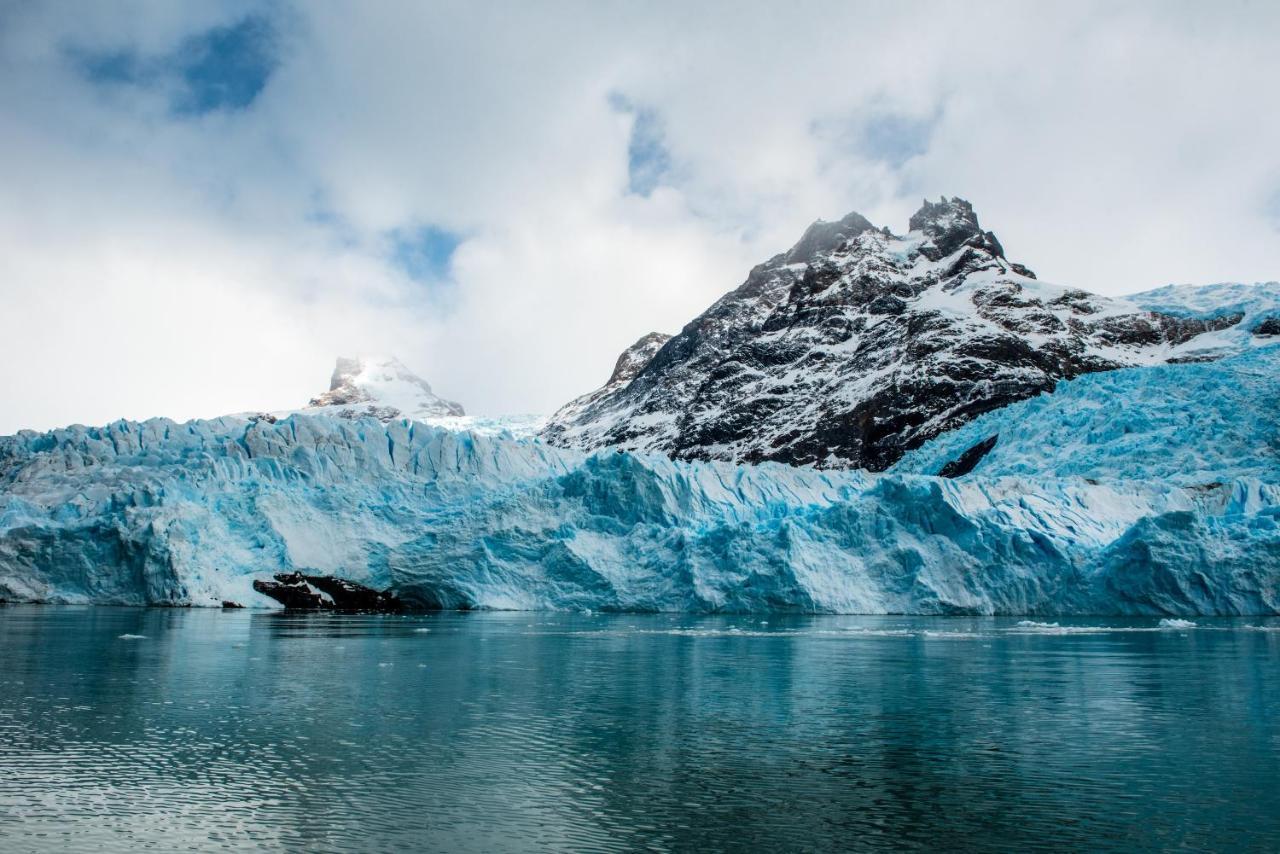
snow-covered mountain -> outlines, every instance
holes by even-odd
[[[329,414],[345,418],[374,417],[385,422],[401,418],[420,420],[432,418],[465,416],[462,405],[436,396],[429,383],[411,371],[398,359],[391,357],[369,357],[349,358],[339,357],[332,375],[329,390],[311,400],[305,410],[318,414]]]
[[[676,458],[813,464],[820,468],[886,468],[910,450],[987,412],[1052,389],[1058,380],[1122,367],[1195,360],[1220,355],[1226,343],[1240,339],[1239,328],[1200,347],[1203,336],[1238,327],[1244,311],[1206,317],[1149,310],[1140,305],[1038,281],[1028,268],[1008,260],[995,234],[982,230],[969,202],[945,198],[923,206],[910,220],[908,233],[899,237],[854,213],[837,222],[815,222],[794,247],[752,270],[746,281],[665,342],[629,382],[616,379],[565,406],[551,418],[541,434],[552,444],[581,449],[609,447],[661,452]]]
[[[544,415],[522,414],[494,416],[466,415],[461,405],[435,395],[430,384],[393,357],[371,357],[347,358],[339,357],[332,376],[329,390],[313,398],[306,407],[268,412],[243,412],[226,416],[233,419],[284,419],[296,414],[325,415],[348,420],[375,418],[384,423],[406,420],[419,422],[452,431],[513,438],[529,438],[537,434],[547,420]]]

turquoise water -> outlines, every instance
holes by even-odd
[[[1155,628],[1156,621],[1062,620],[1062,628],[1019,627],[1016,620],[815,617],[761,618],[499,614],[370,617],[175,610],[11,606],[0,609],[0,851],[244,849],[289,850],[837,850],[911,849],[1276,850],[1280,847],[1280,621],[1202,621],[1195,628]]]

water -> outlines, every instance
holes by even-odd
[[[812,850],[935,849],[1275,850],[1280,848],[1280,621],[1200,621],[1198,626],[1156,629],[1156,621],[1062,621],[1059,627],[1018,626],[1016,620],[875,618],[715,618],[518,614],[370,617],[169,610],[11,606],[0,610],[0,851],[237,849],[296,850]]]

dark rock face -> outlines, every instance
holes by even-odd
[[[287,609],[308,610],[318,610],[332,607],[319,592],[307,584],[301,573],[284,573],[275,575],[273,581],[253,580],[253,589],[279,602]]]
[[[1270,316],[1263,319],[1252,331],[1254,335],[1263,336],[1280,336],[1280,316]]]
[[[1239,316],[1200,320],[1144,311],[1126,302],[1038,282],[1026,267],[1008,261],[997,238],[982,228],[969,202],[946,198],[923,206],[910,220],[910,233],[899,238],[854,213],[835,223],[815,222],[792,249],[753,269],[745,282],[664,342],[629,380],[616,372],[608,385],[572,402],[554,415],[542,433],[550,444],[587,449],[606,447],[659,452],[681,459],[718,459],[745,462],[775,461],[826,468],[864,467],[883,471],[909,450],[988,411],[1052,389],[1058,380],[1086,373],[1178,359],[1177,347],[1205,332],[1239,323]]]
[[[934,261],[951,255],[963,246],[984,250],[997,257],[1004,258],[1004,249],[991,231],[983,232],[972,207],[968,202],[957,198],[949,201],[945,197],[935,204],[925,200],[921,208],[909,221],[909,231],[923,233],[927,243],[921,247],[922,254]]]
[[[254,580],[253,585],[255,590],[281,603],[286,609],[394,613],[405,610],[405,605],[399,598],[389,592],[376,590],[360,584],[331,576],[304,574],[300,572],[275,574],[273,581]]]
[[[945,464],[938,472],[939,477],[953,478],[960,477],[971,472],[984,457],[994,448],[998,440],[998,433],[980,442],[966,450],[956,459]]]

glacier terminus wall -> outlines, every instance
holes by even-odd
[[[395,592],[419,608],[469,608],[967,614],[1254,614],[1280,611],[1280,355],[1271,347],[1211,363],[1129,369],[1065,382],[1054,392],[990,414],[923,446],[885,473],[673,460],[658,455],[554,448],[534,439],[453,431],[410,421],[295,414],[285,418],[228,418],[179,424],[164,419],[20,434],[0,439],[0,595],[8,600],[214,606],[227,599],[265,608],[273,604],[251,591],[252,580],[296,568],[337,575]],[[944,463],[992,434],[999,438],[968,475],[938,477]],[[1043,443],[1069,435],[1076,444],[1065,457]],[[1132,413],[1113,430],[1106,410]],[[1167,400],[1174,388],[1187,389],[1187,401]]]

